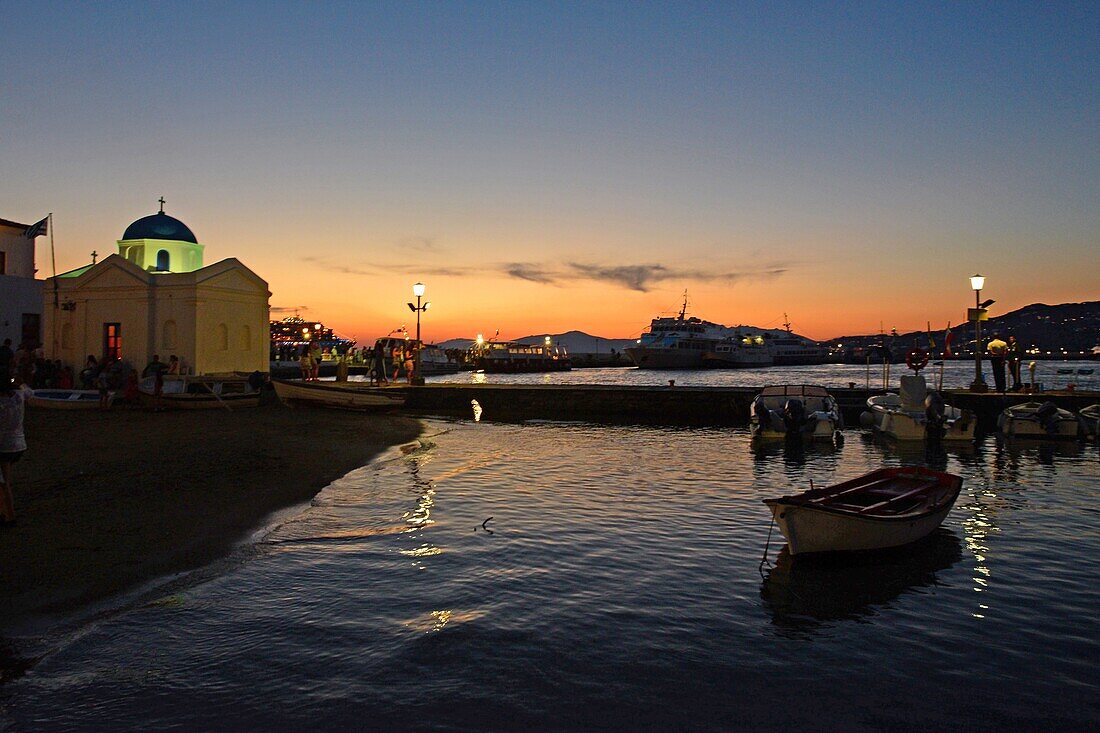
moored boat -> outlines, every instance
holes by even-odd
[[[761,337],[751,337],[736,335],[724,339],[716,344],[712,350],[705,351],[702,356],[703,366],[711,368],[747,368],[772,366],[774,362],[773,358],[764,341]]]
[[[861,415],[861,423],[898,441],[917,441],[926,439],[952,441],[969,441],[974,439],[976,420],[972,412],[944,404],[938,393],[928,393],[925,377],[919,375],[901,376],[900,394],[886,394],[873,396],[867,399],[868,410]]]
[[[570,371],[572,367],[568,354],[562,349],[546,344],[529,344],[491,341],[473,346],[469,358],[475,370],[480,370],[486,373],[529,373]]]
[[[1100,440],[1100,403],[1091,405],[1080,410],[1079,415],[1086,434],[1096,439]]]
[[[998,418],[998,429],[1006,437],[1012,437],[1038,439],[1076,439],[1080,426],[1078,420],[1070,411],[1059,408],[1052,402],[1028,402],[1007,407]]]
[[[33,407],[49,409],[72,410],[95,409],[100,408],[100,395],[97,390],[53,389],[34,389],[32,396],[27,398],[27,403]],[[108,406],[113,401],[115,394],[113,391],[108,393]]]
[[[962,477],[921,467],[911,466],[876,470],[854,479],[827,487],[814,489],[795,495],[763,500],[786,539],[792,555],[810,553],[870,550],[901,546],[925,537],[939,526],[950,511],[961,490]]]
[[[754,438],[775,439],[800,436],[816,439],[832,440],[837,430],[842,427],[842,418],[836,401],[823,387],[811,385],[777,385],[765,387],[753,400],[750,419],[750,430]]]
[[[354,410],[382,410],[400,407],[405,403],[404,393],[391,387],[383,388],[364,387],[355,383],[307,382],[272,379],[272,383],[280,400],[289,405],[306,405],[318,407]]]

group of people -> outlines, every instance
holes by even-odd
[[[377,343],[372,350],[362,349],[357,358],[370,365],[369,374],[370,384],[379,386],[398,381],[403,370],[407,381],[412,382],[415,369],[415,350],[410,347],[395,346],[388,355],[381,343]],[[302,347],[298,359],[302,381],[318,381],[323,354],[319,344],[315,341]],[[340,355],[339,364],[347,364],[353,360],[350,351]],[[387,369],[386,358],[390,359],[391,368]]]
[[[1011,391],[1019,391],[1023,386],[1020,379],[1021,361],[1021,351],[1015,335],[1010,335],[1007,342],[1001,339],[999,334],[995,332],[985,348],[991,365],[995,384],[995,388],[998,392],[1005,393],[1008,389],[1007,385],[1006,368],[1013,381]]]

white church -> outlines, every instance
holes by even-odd
[[[187,225],[164,212],[162,197],[160,211],[131,223],[117,242],[118,252],[98,262],[44,280],[42,335],[48,358],[59,359],[79,371],[88,355],[127,361],[140,370],[155,353],[166,363],[171,355],[179,356],[183,373],[196,374],[267,371],[269,364],[269,293],[268,283],[234,257],[204,267],[204,248]]]

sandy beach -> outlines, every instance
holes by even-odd
[[[373,415],[283,407],[272,397],[255,409],[160,412],[133,409],[75,412],[28,409],[26,417],[28,452],[16,466],[15,489],[18,525],[0,529],[0,634],[39,616],[71,611],[164,574],[195,568],[223,555],[275,511],[310,499],[326,485],[390,447],[416,439],[422,427],[417,420],[397,415]]]

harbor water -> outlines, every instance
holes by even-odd
[[[897,389],[900,376],[914,373],[903,363],[890,365],[888,373],[880,363],[871,365],[831,364],[804,366],[776,366],[763,368],[735,369],[656,370],[631,367],[574,369],[567,372],[520,374],[490,374],[466,372],[428,377],[426,381],[434,383],[521,384],[594,384],[624,386],[666,386],[671,379],[677,386],[763,386],[777,384],[812,384],[830,387],[880,388],[887,383],[891,389]],[[1071,384],[1082,390],[1100,390],[1100,361],[1038,361],[1036,365],[1034,382],[1046,390],[1064,389]],[[974,361],[950,360],[943,365],[942,383],[944,388],[966,388],[975,379]],[[930,386],[938,386],[941,381],[940,366],[930,365],[922,371]],[[992,390],[995,381],[987,361],[983,366],[983,379]],[[1020,380],[1029,384],[1032,380],[1025,361]]]
[[[991,436],[975,446],[903,449],[852,429],[839,447],[752,443],[746,429],[696,429],[549,423],[499,424],[428,421],[419,449],[393,452],[345,476],[222,563],[166,585],[117,610],[39,642],[42,658],[22,677],[0,687],[0,729],[7,731],[150,730],[670,730],[836,731],[1097,729],[1100,724],[1100,453],[1094,444],[1005,443]],[[923,464],[963,476],[963,491],[940,531],[912,547],[842,559],[790,558],[760,499],[848,479],[878,467]]]

